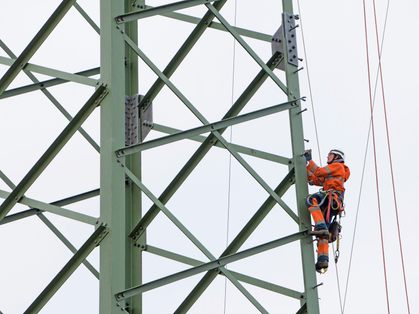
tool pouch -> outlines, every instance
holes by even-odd
[[[341,231],[342,230],[342,226],[335,220],[336,221],[333,221],[329,227],[329,243],[335,242],[337,238],[338,238]]]

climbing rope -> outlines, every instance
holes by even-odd
[[[297,4],[300,17],[301,30],[304,55],[306,62],[307,77],[309,89],[310,96],[310,100],[312,105],[312,113],[314,126],[315,130],[315,134],[317,145],[319,157],[319,161],[320,167],[322,167],[321,156],[320,144],[319,139],[316,119],[315,112],[314,100],[311,85],[308,57],[307,56],[307,51],[305,42],[303,22],[303,15],[300,6],[300,2],[301,1],[297,0]],[[338,266],[335,258],[335,267],[336,277],[338,289],[338,294],[340,302],[340,309],[342,314],[343,314],[342,298],[340,286]],[[334,246],[332,243],[332,248],[335,253],[335,251]]]
[[[367,22],[366,15],[365,0],[363,2],[364,19],[365,37],[366,44],[367,66],[368,79],[369,91],[370,105],[371,115],[370,126],[368,136],[369,140],[370,129],[372,133],[373,143],[374,158],[376,178],[377,194],[378,209],[379,215],[380,229],[381,241],[383,260],[384,273],[387,305],[388,313],[390,313],[389,305],[389,301],[387,280],[387,276],[385,260],[385,256],[383,238],[382,228],[381,211],[379,195],[378,173],[377,169],[376,152],[375,140],[374,123],[373,115],[374,109],[374,104],[372,98],[371,86],[370,71],[369,56],[368,41]],[[361,187],[363,182],[365,168],[366,158],[368,146],[368,139],[367,141],[367,146],[365,154],[364,162],[364,166],[361,180]],[[361,194],[361,190],[358,201],[358,206],[356,218],[355,229],[358,217],[360,196]],[[350,264],[351,264],[353,250],[354,238],[351,251]],[[347,288],[345,292],[345,296],[344,307],[345,305]],[[348,274],[347,286],[348,288],[349,276],[349,271]],[[381,57],[380,59],[380,65],[381,63]],[[378,54],[381,56],[381,53]],[[375,8],[374,13],[375,15]],[[355,231],[354,236],[355,238]],[[386,18],[387,21],[387,15]]]
[[[371,133],[372,125],[372,121],[370,118],[370,124],[368,128],[367,141],[366,145],[363,163],[363,167],[361,176],[359,192],[358,196],[358,200],[355,218],[354,228],[351,249],[349,259],[349,264],[347,278],[346,282],[344,302],[343,307],[344,312],[345,307],[348,288],[351,269],[353,253],[354,249],[355,237],[356,233],[360,206],[360,202],[363,189],[363,185],[365,172],[367,155],[369,146],[369,140]],[[384,24],[383,32],[381,42],[380,60],[381,62],[381,57],[384,44],[385,35],[386,31],[388,16],[390,0],[388,0],[386,14]],[[380,69],[377,69],[377,73],[375,83],[374,93],[373,100],[373,110],[374,110],[378,84],[379,74]]]
[[[407,285],[405,271],[403,254],[402,247],[400,229],[398,214],[397,200],[395,190],[395,186],[393,169],[391,149],[389,134],[387,115],[385,95],[384,90],[383,73],[381,63],[381,55],[380,44],[378,38],[378,32],[377,21],[375,0],[373,0],[374,15],[375,27],[377,42],[377,50],[379,61],[379,69],[381,84],[382,93],[383,101],[384,115],[386,131],[387,142],[391,176],[393,193],[394,202],[395,208],[396,219],[398,234],[399,245],[400,251],[402,268],[405,290],[406,299],[408,312],[410,314],[410,309],[408,295]],[[387,18],[389,5],[387,5],[386,20],[387,22]]]

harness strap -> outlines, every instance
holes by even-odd
[[[330,219],[330,212],[331,206],[333,199],[333,190],[331,190],[333,189],[329,190],[329,201],[328,208],[326,216],[326,223],[329,223]]]

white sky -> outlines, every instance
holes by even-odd
[[[299,56],[304,58],[300,75],[301,93],[310,100],[302,105],[309,109],[303,116],[306,147],[313,149],[314,161],[324,164],[330,148],[340,148],[345,151],[352,176],[346,185],[346,216],[342,221],[343,227],[338,274],[342,301],[347,287],[345,313],[387,312],[374,160],[372,141],[368,137],[370,113],[363,5],[362,1],[312,1],[300,0]],[[419,22],[408,13],[418,11],[419,4],[405,0],[390,3],[382,53],[382,70],[399,219],[411,313],[419,312],[416,258],[415,228],[419,217],[412,199],[418,173],[414,165],[419,154],[416,89],[418,66],[413,60],[415,42],[412,38]],[[213,149],[166,205],[214,255],[218,256],[264,201],[268,194],[232,159],[230,208],[228,205],[229,155],[225,150]],[[36,216],[0,226],[0,310],[5,314],[22,313],[71,257],[71,253]],[[0,100],[0,169],[17,185],[68,122],[40,91]],[[220,120],[231,105],[233,78],[233,39],[229,34],[209,29],[171,80],[210,122]],[[381,212],[390,312],[407,313],[387,144],[382,95],[380,84],[376,93],[374,119]],[[25,195],[47,203],[99,187],[99,155],[78,132]],[[73,7],[29,63],[75,73],[99,66],[99,37]],[[0,13],[0,39],[18,56],[61,2],[52,0],[37,2],[23,0],[18,3],[2,1]],[[301,271],[298,245],[291,245],[229,265],[230,269],[297,290],[301,289]],[[192,29],[192,24],[157,17],[139,22],[140,47],[162,71]],[[290,153],[287,114],[282,113],[233,127],[233,143],[289,157]],[[143,182],[157,197],[198,147],[198,143],[184,141],[144,153]],[[98,280],[82,265],[40,313],[98,313]],[[237,3],[237,26],[273,35],[280,25],[281,0],[254,1],[242,0]],[[202,260],[203,256],[161,213],[148,230],[149,244]],[[168,89],[164,88],[154,102],[154,122],[176,128],[184,129],[201,125]],[[201,277],[197,276],[145,294],[145,313],[172,313]],[[277,205],[242,249],[281,237],[297,231],[295,224]],[[76,113],[93,92],[93,88],[72,83],[48,89],[72,116]],[[318,277],[321,314],[340,313],[336,268],[332,262],[329,272]],[[257,72],[260,67],[236,44],[233,99],[237,98]],[[217,278],[190,313],[224,313],[225,278]],[[245,285],[270,313],[295,313],[300,306],[296,301]],[[45,213],[78,249],[93,231],[92,227]],[[183,265],[145,254],[146,282],[187,268]],[[268,80],[243,112],[249,112],[285,101],[285,96]],[[243,156],[273,189],[287,172],[287,167]],[[372,1],[366,1],[371,83],[374,92],[378,63]],[[226,313],[259,313],[229,282],[227,286]],[[65,207],[93,216],[99,216],[98,198]],[[388,1],[376,2],[377,27],[381,46]],[[99,111],[95,111],[82,127],[99,143]],[[140,93],[145,94],[156,76],[142,63],[140,70]],[[271,44],[245,39],[266,63],[271,53]],[[79,0],[80,4],[99,25],[99,1]],[[234,24],[235,1],[230,0],[221,12],[230,24]],[[24,74],[20,74],[9,88],[32,84]],[[314,103],[320,147],[318,151],[312,113]],[[183,11],[187,14],[203,16],[204,8]],[[283,199],[294,209],[294,197],[291,191]],[[98,268],[98,250],[88,260]],[[148,1],[149,5],[157,6],[170,1]],[[303,56],[302,29],[308,56]],[[312,98],[308,89],[307,69],[309,68]],[[28,208],[18,204],[11,214]],[[0,182],[0,190],[11,191],[4,182]],[[6,72],[7,67],[0,64],[0,76]],[[162,133],[152,132],[148,138],[160,137]],[[34,74],[42,82],[50,77]],[[148,209],[151,203],[145,198],[143,208]],[[226,131],[223,136],[229,140],[232,132]],[[9,57],[1,48],[0,56]],[[230,215],[227,235],[227,211]],[[294,0],[295,14],[299,8]]]

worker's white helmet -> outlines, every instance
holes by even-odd
[[[340,156],[340,157],[345,163],[345,156],[343,151],[339,149],[333,149],[328,153],[333,154]]]

